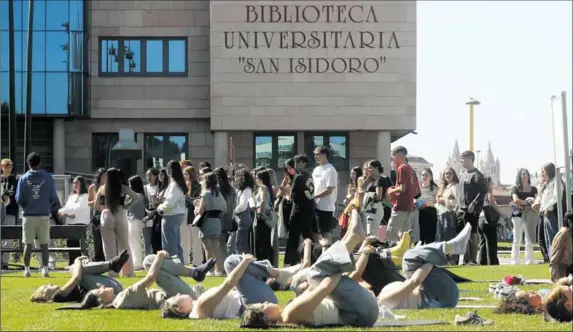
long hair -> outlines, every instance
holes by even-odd
[[[153,168],[149,168],[146,173],[148,173],[154,176],[155,178],[155,183],[151,184],[150,182],[150,185],[158,185],[158,181],[159,172],[160,172],[158,168],[152,167]]]
[[[256,177],[262,181],[264,186],[266,186],[269,191],[271,206],[275,200],[274,193],[272,186],[270,174],[266,169],[256,173]]]
[[[184,194],[187,193],[188,189],[182,172],[181,166],[179,162],[174,160],[172,160],[168,162],[166,167],[171,170],[171,178],[177,185]]]
[[[131,189],[137,193],[142,194],[144,194],[144,187],[142,179],[138,176],[137,175],[130,177],[128,180],[129,186]]]
[[[216,177],[220,190],[222,194],[225,198],[229,197],[232,193],[233,189],[230,183],[228,178],[227,173],[223,168],[219,167],[218,167],[213,172]]]
[[[165,168],[161,168],[163,169],[159,170],[159,173],[157,177],[157,188],[158,192],[160,192],[164,191],[167,187],[169,183],[169,176],[168,178],[167,172]],[[161,179],[162,177],[163,179],[163,180]]]
[[[118,169],[118,170],[120,174],[120,178],[122,186],[123,185],[128,186],[128,184],[127,180],[125,176],[125,174],[122,169]]]
[[[107,173],[107,171],[106,169],[102,167],[97,170],[94,176],[94,180],[93,183],[97,189],[98,188],[99,188],[101,184],[102,177]]]
[[[239,190],[244,190],[247,188],[251,188],[251,190],[255,188],[255,183],[254,178],[252,174],[248,169],[244,168],[241,168],[236,170],[234,179],[235,187]]]
[[[203,190],[210,190],[213,196],[217,196],[219,195],[218,184],[216,175],[212,172],[208,173],[207,173],[202,176],[202,184]]]
[[[382,174],[384,171],[384,169],[380,161],[375,159],[373,160],[371,160],[366,163],[365,166],[377,169],[380,174]]]
[[[85,179],[81,176],[76,176],[74,179],[74,181],[78,181],[80,185],[79,193],[78,191],[76,194],[80,195],[88,193],[88,188]]]
[[[190,197],[194,197],[195,193],[196,194],[193,190],[193,184],[198,182],[197,174],[195,170],[194,166],[189,166],[184,169],[183,170],[184,175],[186,174],[189,179],[188,190],[187,195]]]
[[[107,177],[105,187],[105,204],[112,213],[116,214],[120,205],[120,200],[122,192],[122,175],[119,169],[115,168],[110,168],[107,172]]]
[[[283,183],[290,184],[292,184],[292,181],[294,177],[293,175],[289,174],[287,166],[288,166],[293,169],[297,169],[295,167],[295,162],[293,158],[288,158],[284,163],[283,168],[284,174],[284,178]]]
[[[520,168],[517,173],[516,178],[516,185],[519,189],[523,189],[523,182],[522,184],[521,174],[522,172],[526,172],[528,178],[527,183],[529,185],[531,185],[531,179],[530,172],[525,168]]]
[[[278,185],[277,181],[276,174],[275,170],[271,168],[266,168],[266,170],[269,174],[271,181],[271,187],[273,188],[273,192],[275,187],[276,188]]]
[[[432,170],[429,168],[425,168],[424,167],[423,172],[427,172],[430,176],[430,189],[438,188],[438,186],[434,180],[434,178]]]
[[[350,180],[349,184],[353,186],[355,188],[357,188],[358,183],[357,182],[358,178],[362,177],[363,175],[363,171],[361,167],[356,166],[351,169],[351,174],[353,171],[356,175],[356,179],[354,181],[350,176]]]
[[[446,179],[446,174],[449,170],[452,174],[452,183],[457,184],[459,183],[459,179],[457,174],[455,170],[451,167],[446,167],[443,172],[441,178],[440,183],[438,187],[438,191],[437,196],[441,196],[447,187],[448,183]]]

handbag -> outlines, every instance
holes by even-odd
[[[491,225],[497,224],[501,216],[491,205],[487,205],[483,207],[483,211],[486,223],[490,224]]]

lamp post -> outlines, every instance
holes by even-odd
[[[469,98],[471,99],[465,104],[470,106],[469,107],[469,150],[473,152],[474,146],[474,105],[478,105],[482,104],[478,101],[473,99],[473,98]]]
[[[480,156],[481,150],[476,150],[476,161],[477,167],[476,167],[479,171],[480,169]]]

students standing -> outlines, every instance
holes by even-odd
[[[90,222],[90,209],[88,203],[88,191],[84,177],[78,176],[72,181],[72,193],[68,198],[64,207],[60,208],[58,211],[58,217],[65,219],[65,223],[68,225],[88,225]],[[69,252],[68,257],[69,266],[73,265],[77,257],[82,256],[80,251],[75,252]],[[80,247],[80,241],[75,239],[66,240],[68,247]]]
[[[315,227],[313,230],[314,236],[314,240],[317,241],[322,237],[331,240],[331,230],[335,228],[337,223],[333,216],[335,209],[337,196],[338,174],[336,170],[328,160],[330,151],[328,147],[321,146],[314,149],[314,155],[317,165],[313,171],[312,176],[315,189],[313,197],[316,203],[316,218]]]
[[[25,244],[24,251],[24,277],[30,277],[30,267],[31,251],[34,244],[34,240],[37,236],[42,253],[42,262],[49,262],[49,254],[48,245],[50,238],[50,225],[51,207],[53,203],[57,198],[55,187],[52,177],[45,170],[40,169],[41,159],[40,154],[33,152],[27,156],[27,162],[30,170],[19,179],[16,195],[16,200],[23,210],[23,221],[22,226],[23,232],[22,239]],[[49,277],[48,266],[44,265],[41,269],[43,277]]]
[[[12,174],[13,164],[10,159],[2,159],[1,164],[0,186],[2,186],[2,191],[6,197],[6,202],[0,202],[0,211],[3,215],[2,220],[2,225],[16,225],[18,220],[19,207],[16,201],[15,194],[17,188],[18,182],[16,175]],[[2,269],[7,269],[9,261],[9,254],[2,254]],[[5,248],[10,248],[9,241],[3,241],[2,246]]]
[[[88,191],[88,205],[91,209],[91,215],[92,237],[94,245],[94,249],[93,262],[101,262],[105,261],[105,256],[103,250],[103,245],[101,235],[101,231],[100,227],[101,223],[101,211],[95,208],[95,205],[97,193],[100,187],[101,186],[105,185],[107,172],[106,168],[99,168],[95,174],[93,183],[89,186]]]
[[[144,256],[142,254],[142,233],[145,227],[145,223],[142,221],[146,214],[143,180],[137,175],[128,179],[128,183],[130,188],[139,195],[138,201],[134,204],[130,205],[127,211],[129,242],[132,260],[134,265],[134,270],[140,270],[143,268],[142,264]],[[148,245],[146,242],[145,244],[146,248]]]

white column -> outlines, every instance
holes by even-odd
[[[388,176],[390,174],[391,166],[391,136],[389,131],[379,131],[377,134],[377,145],[376,149],[377,153],[377,159],[381,162],[385,172]]]
[[[213,167],[220,167],[225,166],[229,164],[228,151],[229,145],[228,136],[227,132],[218,131],[214,133],[213,139],[214,151],[214,162]]]
[[[66,148],[65,143],[65,124],[63,119],[55,119],[53,125],[53,174],[59,175],[63,175],[65,171],[66,156],[65,152]]]

